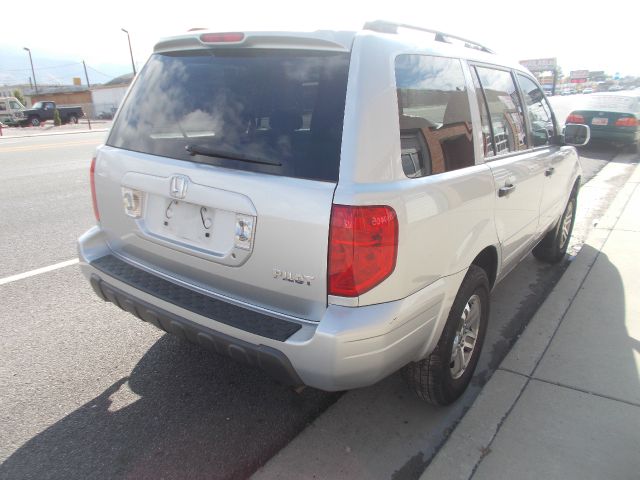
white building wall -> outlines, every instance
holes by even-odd
[[[118,108],[124,97],[128,89],[129,85],[118,85],[116,86],[101,86],[92,88],[91,92],[95,115],[97,115],[102,112],[111,112],[113,108]]]

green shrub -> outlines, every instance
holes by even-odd
[[[25,100],[20,91],[21,90],[14,90],[13,92],[13,96],[24,106],[26,106],[26,104]]]
[[[62,123],[59,111],[58,109],[55,109],[54,114],[53,120],[55,126],[60,126]]]

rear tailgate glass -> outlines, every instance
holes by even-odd
[[[583,110],[591,110],[608,111],[626,113],[638,113],[639,108],[638,103],[638,99],[634,97],[628,96],[600,95],[591,95],[591,96],[581,101],[579,107]]]
[[[227,49],[155,54],[151,57],[126,100],[108,139],[108,145],[133,151],[241,170],[335,182],[338,174],[349,58],[348,53],[243,49]]]

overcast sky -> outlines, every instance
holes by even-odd
[[[444,1],[441,5],[431,0],[357,1],[341,0],[299,1],[281,0],[259,1],[255,0],[206,2],[187,0],[169,3],[170,7],[161,6],[161,2],[111,0],[98,2],[32,0],[22,5],[22,13],[5,13],[2,31],[2,46],[4,51],[15,49],[15,53],[25,55],[25,69],[29,69],[28,58],[22,47],[30,47],[38,74],[38,58],[85,61],[90,65],[111,64],[122,65],[125,72],[130,62],[126,36],[120,28],[129,29],[136,65],[142,66],[159,38],[195,27],[206,27],[216,31],[271,30],[359,29],[366,20],[384,19],[426,26],[473,39],[515,59],[556,57],[565,73],[576,69],[603,70],[610,74],[640,75],[640,56],[638,52],[638,0],[626,0],[611,8],[604,2],[593,3],[575,0],[533,1],[475,0]]]

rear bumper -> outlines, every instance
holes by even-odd
[[[328,306],[320,322],[310,322],[283,316],[275,312],[268,312],[224,298],[177,282],[143,266],[117,259],[133,272],[129,278],[105,269],[101,259],[113,255],[104,241],[101,229],[95,227],[79,239],[80,266],[96,292],[103,299],[170,333],[175,334],[215,352],[262,369],[283,383],[294,385],[306,385],[329,391],[345,390],[373,384],[410,362],[422,358],[435,347],[448,312],[465,272],[441,279],[404,299],[389,303],[359,307]]]
[[[590,134],[591,141],[592,140],[610,142],[625,144],[633,144],[640,141],[640,132],[636,131],[625,131],[609,129],[593,129],[592,127]]]
[[[91,275],[90,280],[91,286],[99,297],[118,306],[122,309],[155,326],[167,332],[199,345],[212,352],[228,356],[236,360],[249,365],[261,368],[282,383],[295,386],[303,385],[302,381],[298,376],[286,356],[274,348],[263,345],[254,345],[231,337],[154,306],[118,289],[113,287],[96,275]]]

